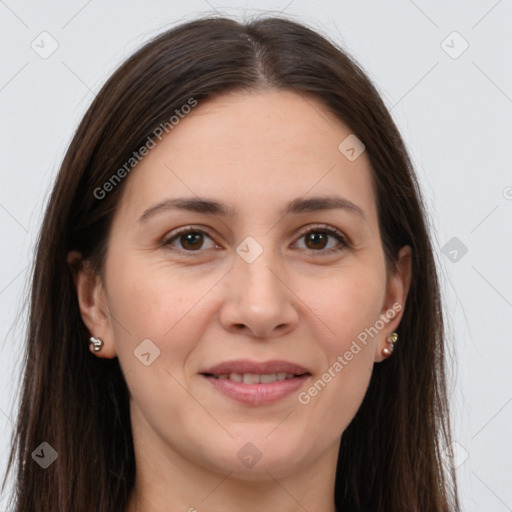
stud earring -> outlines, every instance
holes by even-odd
[[[394,332],[387,338],[387,342],[389,345],[389,347],[385,347],[382,352],[385,356],[389,356],[393,353],[394,345],[398,338],[398,333]]]
[[[89,344],[91,352],[96,352],[100,351],[104,344],[102,340],[91,336],[90,339]]]

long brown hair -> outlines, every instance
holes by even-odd
[[[400,342],[390,359],[375,366],[363,404],[341,438],[334,499],[339,511],[402,511],[443,512],[459,510],[455,474],[441,454],[451,442],[445,375],[444,329],[438,278],[419,188],[404,143],[384,103],[365,73],[342,49],[317,32],[283,17],[266,17],[243,23],[225,18],[208,17],[187,22],[160,34],[127,59],[106,82],[81,121],[65,156],[48,204],[38,242],[33,272],[21,398],[6,477],[16,461],[17,471],[13,498],[17,512],[123,511],[136,475],[127,386],[117,359],[96,359],[88,350],[89,334],[81,318],[71,272],[66,263],[67,252],[77,249],[100,273],[107,248],[110,224],[125,180],[99,199],[94,192],[111,178],[170,116],[192,98],[199,102],[228,91],[280,89],[316,97],[363,142],[371,162],[383,246],[388,265],[395,265],[398,251],[404,244],[413,248],[412,280],[402,321],[398,329]],[[30,455],[44,441],[55,449],[59,457],[45,470]]]

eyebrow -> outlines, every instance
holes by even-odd
[[[216,215],[224,217],[234,217],[237,210],[213,199],[204,197],[184,197],[178,198],[167,199],[146,209],[139,218],[137,222],[145,222],[156,215],[167,211],[176,209],[205,214]],[[281,213],[284,214],[298,214],[310,212],[323,211],[335,209],[340,209],[357,215],[366,220],[364,212],[360,207],[347,199],[336,195],[305,198],[297,198],[289,202]]]

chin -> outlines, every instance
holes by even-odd
[[[306,464],[305,443],[298,440],[290,439],[289,433],[283,431],[279,433],[275,432],[270,434],[271,430],[267,428],[260,434],[256,433],[252,429],[250,434],[246,432],[244,436],[242,432],[226,443],[215,443],[215,453],[205,449],[201,452],[204,457],[209,451],[208,464],[210,470],[215,466],[215,470],[224,473],[232,473],[232,477],[247,481],[268,480],[269,474],[276,478],[286,477],[296,473],[301,464]]]

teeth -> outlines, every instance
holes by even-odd
[[[256,384],[260,383],[260,375],[256,374],[245,373],[247,374],[243,374],[243,383],[248,384]]]
[[[296,374],[290,373],[285,373],[263,374],[264,375],[247,373],[242,374],[238,373],[232,373],[230,374],[226,374],[216,375],[213,377],[222,380],[230,380],[236,382],[247,384],[272,383],[278,381],[282,381],[294,378]]]

